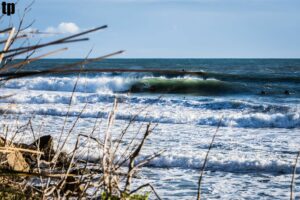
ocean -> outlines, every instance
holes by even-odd
[[[66,148],[73,146],[78,133],[88,134],[93,129],[96,118],[103,120],[103,128],[116,96],[119,103],[113,133],[118,134],[125,128],[133,116],[137,115],[134,124],[129,130],[128,140],[143,126],[150,122],[157,125],[143,149],[141,158],[161,149],[167,150],[162,156],[153,160],[142,169],[135,184],[151,183],[163,199],[195,199],[197,195],[197,184],[202,164],[211,140],[219,124],[221,125],[210,153],[202,184],[202,198],[208,199],[289,199],[293,164],[300,146],[300,59],[109,59],[83,66],[87,69],[147,69],[189,71],[203,72],[201,75],[187,75],[152,73],[118,73],[92,73],[49,75],[11,80],[0,87],[0,93],[6,95],[15,94],[9,98],[0,99],[0,108],[5,110],[1,116],[1,124],[22,125],[30,119],[37,134],[43,135],[50,134],[57,138],[61,132],[66,113],[68,113],[67,127],[71,127],[73,122],[85,106]],[[42,70],[79,61],[75,59],[45,59],[33,63],[21,70]],[[300,176],[296,175],[296,196],[300,189]],[[68,108],[77,77],[78,81],[72,101],[72,106]],[[18,136],[24,142],[33,136],[29,134]],[[90,158],[97,158],[97,153],[91,154]]]

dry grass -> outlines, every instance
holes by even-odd
[[[135,137],[128,147],[121,148],[121,144],[125,141],[112,136],[119,135],[112,132],[112,128],[114,124],[114,120],[117,110],[117,98],[107,120],[108,121],[107,128],[103,134],[98,134],[98,138],[94,136],[93,131],[88,135],[78,134],[77,139],[72,151],[66,154],[63,149],[64,145],[68,139],[68,135],[73,132],[78,120],[75,121],[70,130],[61,133],[61,145],[54,151],[52,139],[50,136],[46,143],[44,139],[37,136],[33,130],[30,122],[16,130],[7,130],[0,142],[0,166],[1,182],[8,190],[3,194],[7,195],[11,191],[23,191],[15,195],[33,198],[37,197],[41,199],[54,198],[61,199],[69,197],[91,198],[97,197],[102,198],[104,194],[106,199],[141,199],[141,197],[148,198],[148,193],[145,195],[135,195],[143,188],[148,187],[159,200],[160,198],[153,188],[149,183],[133,189],[131,188],[132,182],[138,170],[153,159],[161,155],[162,151],[150,155],[136,163],[145,142],[155,127],[148,124],[144,132],[139,139]],[[88,154],[83,156],[87,159],[83,159],[80,153],[82,143],[89,145],[96,146],[96,150],[101,159],[90,161],[88,159]],[[29,145],[11,141],[23,134],[27,131],[31,131],[33,137],[38,139]],[[99,129],[100,124],[96,119],[94,130]],[[128,131],[124,131],[122,136],[126,135]],[[127,127],[133,125],[133,120]],[[123,157],[116,157],[122,153]],[[124,148],[128,150],[124,154]],[[134,143],[138,145],[130,145]]]
[[[135,137],[130,143],[125,152],[121,148],[123,142],[123,138],[127,133],[127,129],[135,121],[132,120],[121,134],[117,134],[119,138],[115,137],[112,131],[118,103],[116,98],[114,105],[108,119],[108,125],[103,137],[93,135],[99,124],[97,118],[94,129],[89,135],[79,134],[71,152],[64,152],[64,148],[71,134],[74,134],[76,126],[86,108],[85,106],[71,126],[70,130],[66,130],[68,116],[67,112],[64,123],[62,121],[62,130],[59,138],[57,148],[54,147],[53,138],[49,137],[39,137],[40,133],[33,128],[31,120],[29,120],[27,124],[22,126],[16,124],[11,131],[8,125],[4,127],[0,140],[0,197],[12,199],[62,199],[71,197],[76,198],[124,199],[147,199],[149,194],[136,195],[142,188],[147,187],[160,199],[153,187],[149,184],[141,186],[132,190],[132,182],[138,170],[147,163],[161,154],[163,152],[154,153],[138,163],[135,162],[141,151],[145,141],[153,130],[151,124],[148,124],[144,135],[140,138]],[[11,23],[11,26],[0,31],[0,33],[8,33],[8,38],[0,43],[4,45],[3,49],[0,53],[0,81],[1,85],[10,80],[27,76],[42,75],[50,73],[63,73],[63,70],[70,70],[74,67],[82,66],[92,62],[95,62],[124,52],[120,51],[92,59],[85,58],[85,60],[67,65],[53,67],[51,70],[43,71],[38,74],[36,72],[20,72],[20,69],[31,63],[51,55],[66,51],[66,47],[34,57],[36,50],[44,49],[50,46],[85,41],[89,38],[79,38],[82,36],[108,27],[105,25],[76,34],[40,44],[30,45],[29,41],[30,37],[25,32],[32,24],[24,25],[24,21],[26,14],[30,11],[31,4],[24,9],[24,13],[20,18],[19,23],[15,28]],[[92,162],[87,159],[82,159],[80,154],[82,151],[81,143],[97,146],[96,151],[101,159]],[[28,131],[32,136],[32,144],[22,144],[15,139],[22,134],[28,134]],[[71,108],[73,96],[77,86],[77,81],[70,98],[69,109]],[[82,67],[79,71],[70,72],[78,74],[78,80],[82,72],[87,72]],[[24,56],[23,60],[16,61],[17,56]],[[4,96],[0,95],[0,98],[9,98],[15,94]],[[3,110],[2,115],[6,115],[6,109]],[[39,34],[33,32],[29,34]],[[20,39],[25,41],[20,43]]]

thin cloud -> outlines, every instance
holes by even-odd
[[[71,22],[62,22],[56,27],[48,27],[45,31],[45,32],[55,34],[57,33],[70,34],[78,33],[80,30],[79,25],[78,27],[75,23]]]

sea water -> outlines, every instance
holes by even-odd
[[[91,132],[96,119],[106,120],[116,97],[119,103],[113,133],[119,134],[136,114],[135,123],[128,131],[128,138],[135,134],[139,127],[150,122],[157,126],[146,143],[140,159],[161,149],[167,150],[164,154],[147,164],[140,173],[135,186],[145,183],[151,183],[163,199],[195,199],[197,194],[197,184],[203,161],[213,135],[220,124],[220,126],[208,158],[201,189],[203,199],[289,199],[290,185],[294,161],[300,148],[300,60],[296,59],[112,59],[83,66],[89,69],[154,69],[203,72],[201,76],[165,74],[157,73],[90,73],[36,76],[8,81],[0,88],[1,95],[15,94],[9,98],[0,99],[0,108],[2,109],[1,122],[12,125],[26,123],[30,118],[37,134],[43,135],[50,134],[56,138],[60,135],[66,115],[68,112],[67,129],[79,114],[80,119],[67,143],[71,147],[79,133],[87,134]],[[79,61],[74,59],[52,59],[38,61],[21,70],[27,71],[48,69]],[[296,174],[296,197],[300,192],[300,177]],[[20,136],[24,142],[33,136],[29,134]],[[70,109],[69,104],[76,81],[77,83]],[[97,159],[97,153],[89,155]],[[103,129],[107,124],[103,122]],[[80,114],[85,105],[84,111]]]

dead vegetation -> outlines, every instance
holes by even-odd
[[[127,147],[122,148],[123,139],[127,132],[128,127],[134,122],[134,117],[121,134],[112,133],[112,128],[117,110],[118,101],[116,97],[111,113],[108,118],[107,128],[103,134],[98,134],[95,138],[94,133],[99,125],[99,121],[97,118],[93,131],[88,135],[77,133],[77,140],[71,152],[65,153],[64,148],[70,135],[74,134],[76,125],[85,109],[84,107],[68,131],[66,127],[68,113],[65,117],[65,121],[62,124],[62,131],[55,147],[54,139],[49,135],[38,137],[30,119],[26,125],[11,131],[7,127],[0,134],[0,197],[7,199],[54,199],[75,198],[84,199],[88,198],[107,199],[147,199],[151,191],[160,199],[152,186],[148,184],[132,189],[132,181],[140,169],[151,160],[159,156],[163,151],[157,152],[137,162],[145,141],[150,135],[155,126],[148,124],[144,133],[141,137],[133,137]],[[8,27],[0,30],[7,38],[0,42],[4,47],[0,54],[0,81],[1,85],[10,80],[23,77],[53,73],[62,73],[70,69],[70,73],[77,73],[79,78],[84,69],[74,71],[74,67],[80,67],[89,63],[98,61],[124,52],[118,51],[98,58],[88,59],[67,65],[53,67],[51,70],[45,71],[24,72],[20,70],[31,63],[51,55],[67,50],[66,47],[37,56],[37,51],[55,45],[61,45],[89,40],[87,37],[80,37],[108,27],[105,25],[69,36],[43,43],[30,44],[30,34],[39,34],[38,30],[34,32],[26,32],[34,23],[25,24],[24,18],[31,8],[31,4],[25,8],[17,26],[12,24]],[[100,159],[92,161],[83,158],[79,154],[82,150],[82,143],[95,145]],[[32,144],[24,144],[15,140],[16,136],[23,134],[28,134],[29,131],[32,135]],[[70,99],[69,107],[71,107],[73,95],[78,83],[76,83]],[[6,95],[0,94],[0,98],[8,98],[16,94]],[[142,189],[147,187],[149,192],[138,194]],[[6,115],[6,109],[1,108],[1,115]],[[16,60],[20,55],[22,59]],[[6,20],[2,15],[1,20]]]
[[[153,130],[150,123],[148,124],[144,133],[140,139],[134,138],[131,140],[139,145],[132,145],[121,158],[117,158],[117,155],[124,151],[124,148],[120,148],[122,140],[113,140],[111,130],[117,109],[117,101],[115,101],[114,106],[109,116],[107,128],[103,134],[104,138],[95,138],[92,133],[89,135],[78,134],[76,143],[73,150],[67,153],[63,151],[62,145],[56,150],[51,136],[47,135],[40,137],[30,144],[15,143],[5,138],[0,138],[0,170],[2,190],[2,195],[6,196],[8,195],[17,198],[34,198],[43,199],[54,198],[60,199],[73,197],[74,198],[134,199],[147,199],[149,194],[136,195],[142,188],[147,187],[156,195],[157,199],[160,199],[152,186],[148,184],[132,189],[132,181],[140,169],[151,160],[160,155],[163,151],[152,154],[137,163],[137,159],[143,146],[145,141]],[[91,161],[82,158],[79,154],[81,148],[80,144],[83,140],[88,146],[90,142],[97,146],[96,152],[98,152],[100,159]],[[29,124],[20,131],[13,134],[23,134],[25,129],[31,129]],[[10,135],[10,139],[12,134],[8,131],[5,136]],[[66,142],[67,136],[62,142],[62,144]]]
[[[6,125],[0,132],[0,199],[63,199],[67,198],[82,199],[102,199],[117,200],[121,199],[144,200],[151,194],[157,199],[161,199],[153,186],[149,183],[133,188],[133,182],[141,168],[164,152],[163,150],[159,151],[147,156],[143,159],[138,159],[145,143],[156,126],[150,123],[145,125],[145,129],[142,133],[138,133],[123,145],[129,127],[133,124],[138,113],[130,121],[121,133],[116,133],[112,131],[116,114],[118,110],[118,101],[116,97],[111,111],[107,120],[107,128],[102,133],[94,134],[98,129],[101,123],[98,117],[95,122],[92,132],[87,135],[76,132],[76,125],[86,107],[84,107],[69,129],[66,128],[68,112],[62,124],[62,130],[56,145],[51,135],[39,136],[29,120],[27,124],[12,131]],[[29,71],[20,70],[33,62],[67,50],[66,46],[40,55],[36,55],[39,50],[54,46],[80,42],[90,40],[85,35],[107,28],[105,25],[69,36],[43,43],[30,44],[30,35],[40,34],[39,31],[27,32],[34,22],[24,25],[24,20],[32,5],[30,4],[24,11],[16,27],[12,24],[5,28],[0,28],[0,34],[5,34],[6,39],[0,41],[3,50],[0,51],[0,86],[13,79],[19,78],[52,74],[63,74],[67,73],[78,74],[77,82],[81,73],[90,72],[155,72],[153,73],[205,76],[204,72],[196,72],[150,69],[85,69],[81,66],[96,62],[124,52],[118,51],[91,59],[87,58],[81,61],[65,65],[59,65],[47,70],[36,69]],[[198,194],[197,199],[201,200],[201,184],[209,154],[219,127],[214,134],[201,169],[198,185]],[[82,143],[95,147],[99,159],[90,161],[88,152],[82,156]],[[77,134],[77,139],[71,151],[65,153],[64,148],[71,134]],[[24,144],[15,140],[16,136],[22,134],[28,134],[29,131],[32,136],[31,144]],[[293,194],[294,179],[299,153],[295,162],[294,171],[290,189],[291,199],[295,198]],[[68,107],[72,107],[72,99],[78,83],[75,83]],[[5,115],[8,109],[0,107],[0,115]],[[4,95],[0,94],[0,99],[9,98],[15,94]],[[0,25],[6,17],[0,16]],[[146,192],[140,192],[146,188]]]

